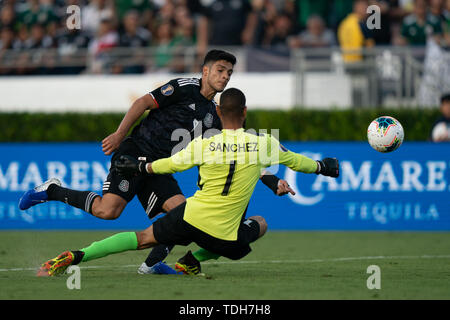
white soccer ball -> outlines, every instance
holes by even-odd
[[[371,122],[368,128],[367,135],[368,141],[371,147],[377,151],[385,153],[394,151],[401,145],[404,139],[404,131],[402,126],[399,121],[392,117],[388,116],[382,116],[377,118]]]

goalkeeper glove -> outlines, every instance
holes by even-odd
[[[146,164],[147,164],[146,160],[141,160],[141,158],[137,159],[127,155],[123,155],[119,157],[119,159],[115,161],[114,165],[118,173],[123,176],[127,177],[134,176],[142,174],[148,174],[146,170]]]
[[[335,158],[325,158],[321,160],[317,160],[318,166],[318,168],[316,172],[317,174],[321,174],[325,176],[328,176],[336,178],[339,176],[339,163],[337,159]]]

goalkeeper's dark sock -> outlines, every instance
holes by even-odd
[[[193,253],[193,255],[199,262],[210,260],[213,259],[217,260],[220,256],[221,255],[216,254],[202,248]]]
[[[76,265],[80,263],[82,261],[84,254],[84,252],[83,251],[75,250],[70,251],[72,252],[74,256],[74,260],[72,261],[72,265]]]
[[[147,258],[145,262],[148,267],[151,267],[157,263],[163,261],[167,256],[173,248],[175,246],[171,245],[167,246],[167,245],[160,244],[152,249]]]
[[[51,184],[47,190],[48,200],[55,200],[63,202],[72,206],[83,210],[89,213],[92,213],[92,205],[95,198],[101,196],[91,191],[79,191],[61,187],[55,184]]]

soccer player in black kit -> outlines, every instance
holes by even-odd
[[[114,164],[121,155],[129,155],[138,158],[145,157],[149,162],[162,158],[169,157],[172,153],[180,150],[180,141],[171,137],[175,130],[180,129],[189,134],[191,140],[195,138],[195,134],[203,134],[209,129],[222,130],[220,120],[216,113],[216,105],[213,99],[217,92],[222,92],[230,80],[236,60],[232,54],[219,50],[211,50],[205,57],[202,69],[202,78],[181,78],[175,79],[136,100],[125,115],[117,130],[102,141],[103,152],[107,155],[112,155],[110,171],[103,185],[103,197],[91,191],[78,191],[62,187],[59,180],[51,179],[24,194],[19,202],[19,208],[25,210],[34,205],[51,200],[61,201],[85,211],[96,217],[109,220],[118,218],[128,203],[136,194],[150,219],[162,212],[167,212],[186,201],[175,179],[170,175],[160,175],[124,177],[117,173]],[[152,250],[146,260],[139,269],[138,273],[171,273],[172,268],[160,264],[173,247],[160,245]],[[282,195],[292,191],[286,182],[268,173],[260,179],[277,194]],[[140,122],[128,137],[125,137],[132,126],[146,110],[150,110],[149,115]],[[152,269],[158,264],[159,270]],[[185,141],[185,146],[191,141]]]

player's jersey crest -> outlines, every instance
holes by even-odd
[[[213,115],[211,113],[207,113],[205,116],[205,118],[203,120],[204,125],[208,128],[211,128],[213,123]]]
[[[118,187],[120,190],[121,191],[125,193],[126,192],[128,192],[129,188],[129,181],[127,180],[122,180],[119,185]]]
[[[169,96],[174,93],[174,88],[171,84],[167,84],[162,87],[161,88],[161,93],[165,96]]]

